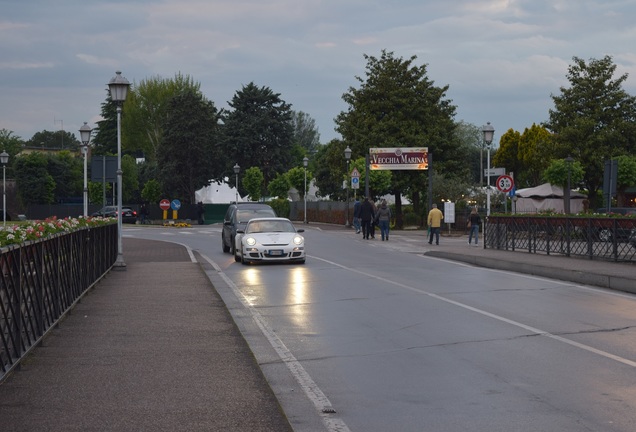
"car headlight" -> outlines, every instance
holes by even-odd
[[[254,246],[256,244],[256,240],[252,237],[248,237],[245,241],[248,246]]]
[[[297,245],[301,245],[304,241],[304,238],[301,236],[295,236],[293,240],[293,243]]]

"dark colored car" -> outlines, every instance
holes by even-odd
[[[605,227],[601,228],[597,228],[597,235],[599,240],[605,242],[613,242],[615,236],[618,243],[629,243],[636,247],[636,219],[632,227],[615,227],[609,228]],[[611,214],[630,215],[628,216],[636,215],[636,208],[626,207],[611,207],[608,212],[606,208],[601,208],[597,210],[597,213],[605,214],[609,213]]]
[[[122,223],[127,223],[132,224],[136,223],[137,219],[137,212],[129,207],[122,207]],[[94,213],[90,216],[108,217],[117,218],[117,206],[106,206]]]
[[[234,256],[235,252],[235,238],[237,229],[243,230],[250,219],[264,217],[276,217],[277,215],[271,206],[261,203],[247,202],[245,203],[236,203],[230,204],[225,214],[222,231],[222,248],[224,253],[231,252]]]

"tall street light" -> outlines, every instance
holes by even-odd
[[[88,125],[86,121],[84,124],[79,130],[82,144],[82,151],[84,158],[84,172],[83,205],[83,215],[85,219],[88,214],[88,197],[87,174],[87,161],[88,147],[92,130]]]
[[[347,146],[344,152],[344,154],[346,159],[347,167],[346,174],[348,181],[347,179],[346,188],[346,216],[345,227],[350,227],[349,220],[349,177],[350,175],[349,170],[349,166],[352,150]]]
[[[307,214],[307,174],[308,158],[304,156],[303,160],[304,172],[304,195],[303,193],[304,201],[304,223],[306,224],[308,223]]]
[[[114,264],[114,269],[125,270],[126,266],[123,257],[122,228],[122,185],[121,150],[121,116],[122,106],[126,98],[130,84],[128,80],[122,76],[120,71],[116,71],[116,76],[112,78],[108,84],[110,94],[112,102],[116,104],[117,108],[117,215],[118,237],[118,251],[117,258]]]
[[[571,196],[570,198],[571,192],[571,166],[574,160],[570,155],[565,160],[567,167],[567,187],[564,193],[564,210],[565,214],[571,214]]]
[[[240,171],[240,167],[237,162],[233,168],[235,175],[235,187],[236,191],[235,202],[238,203],[238,176]]]
[[[482,131],[484,140],[487,146],[487,206],[486,213],[488,217],[490,214],[490,198],[491,194],[490,185],[490,155],[491,145],[494,135],[495,130],[493,126],[491,126],[490,122],[486,122],[488,123],[482,127]]]
[[[0,155],[0,163],[2,163],[3,169],[3,228],[7,227],[6,226],[6,166],[8,162],[9,158],[9,154],[4,150]]]

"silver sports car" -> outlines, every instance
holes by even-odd
[[[306,261],[304,237],[298,233],[304,233],[304,229],[296,229],[290,219],[275,217],[257,218],[251,219],[243,230],[238,230],[235,239],[235,261],[245,264],[252,262],[272,262],[289,261],[302,263]]]

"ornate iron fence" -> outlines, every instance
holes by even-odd
[[[555,254],[569,256],[576,256],[620,262],[636,262],[636,219],[628,218],[547,217],[533,216],[490,216],[485,226],[485,248],[512,250],[523,250],[533,253]]]
[[[57,324],[82,296],[91,287],[112,267],[117,255],[117,224],[112,224],[54,236],[44,240],[3,248],[0,254],[0,381],[36,346],[51,328]]]

